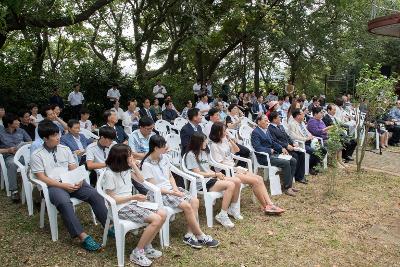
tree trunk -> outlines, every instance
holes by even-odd
[[[258,37],[255,41],[254,49],[253,53],[254,61],[254,91],[256,95],[258,95],[260,90],[260,55],[259,46],[259,42]]]
[[[241,92],[245,92],[246,91],[247,79],[246,74],[247,76],[247,55],[248,49],[246,40],[245,39],[242,43],[243,55],[242,76],[241,83]]]
[[[41,32],[37,32],[36,37],[37,41],[35,54],[34,61],[32,64],[32,70],[33,76],[37,79],[39,79],[41,74],[42,74],[43,68],[43,64],[45,56],[45,54],[48,44],[48,37],[47,33],[43,33],[43,38]]]
[[[201,47],[199,45],[196,49],[195,54],[195,66],[197,74],[197,79],[200,79],[202,82],[204,79],[204,69],[203,56],[203,52]]]

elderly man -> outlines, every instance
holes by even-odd
[[[285,130],[281,124],[281,119],[279,114],[275,110],[269,114],[270,125],[268,126],[268,130],[272,137],[274,141],[280,145],[287,150],[290,155],[295,158],[297,162],[296,169],[294,176],[296,181],[305,184],[309,183],[308,182],[305,177],[305,157],[304,153],[298,150],[298,144],[295,143],[285,131]]]
[[[20,128],[20,123],[17,116],[11,113],[7,113],[3,119],[4,128],[0,129],[0,153],[3,154],[4,159],[7,170],[9,185],[9,189],[11,192],[11,197],[14,202],[18,201],[19,199],[17,180],[17,171],[18,167],[14,162],[14,156],[19,147],[25,142],[30,142],[32,141],[30,137],[26,132],[26,131]]]
[[[274,141],[268,130],[268,126],[269,122],[267,117],[265,115],[257,116],[256,122],[258,126],[253,131],[251,135],[251,143],[253,147],[256,152],[261,152],[268,153],[270,158],[270,163],[274,166],[276,166],[282,169],[284,180],[284,191],[286,195],[292,196],[296,196],[297,189],[293,188],[293,179],[296,169],[297,160],[293,157],[289,160],[279,158],[279,154],[288,155],[288,151],[284,148],[278,143]],[[256,153],[257,160],[260,164],[268,166],[267,157],[264,155]]]

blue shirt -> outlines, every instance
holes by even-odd
[[[400,121],[400,109],[396,107],[395,107],[391,109],[389,113],[390,118],[394,119],[398,121]]]
[[[134,152],[141,153],[147,153],[149,150],[149,141],[150,137],[154,135],[156,133],[152,132],[147,138],[145,137],[144,137],[140,131],[140,129],[138,129],[134,131],[129,135],[129,145]]]
[[[24,142],[28,142],[32,141],[30,137],[25,130],[24,130],[20,128],[15,129],[15,131],[11,133],[8,129],[4,128],[0,128],[0,148],[4,148],[17,147],[20,143]]]

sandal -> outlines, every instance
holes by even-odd
[[[269,214],[280,214],[284,212],[285,212],[285,210],[272,204],[273,205],[268,205],[263,209],[264,213]]]

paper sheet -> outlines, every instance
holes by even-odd
[[[88,177],[88,173],[86,170],[84,165],[83,165],[71,171],[65,172],[60,174],[61,181],[64,183],[76,184],[81,182],[81,181],[86,179]]]

